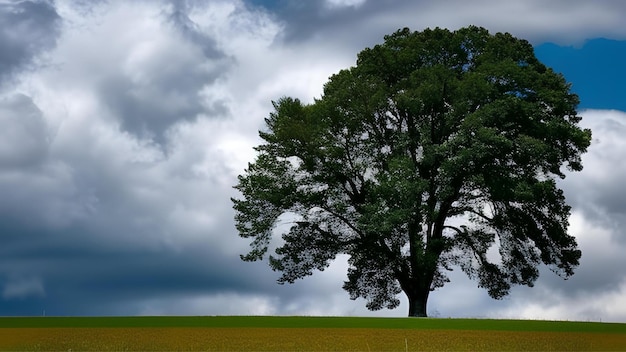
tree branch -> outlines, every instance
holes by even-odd
[[[344,216],[333,211],[327,207],[325,206],[320,206],[320,208],[340,220],[356,233],[360,236],[358,237],[364,238],[365,234],[360,231],[356,226],[350,223],[349,219],[348,219]]]

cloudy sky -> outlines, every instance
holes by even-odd
[[[346,275],[346,258],[339,258],[328,270],[293,285],[276,285],[277,275],[263,263],[242,263],[238,255],[247,251],[247,242],[236,235],[230,199],[237,176],[255,156],[252,147],[259,143],[257,133],[271,109],[271,101],[287,94],[307,102],[318,96],[329,75],[354,64],[357,52],[382,41],[384,36],[404,26],[416,30],[437,26],[455,29],[472,24],[524,38],[532,42],[540,59],[565,75],[581,98],[582,125],[593,130],[594,140],[584,159],[585,170],[560,181],[573,208],[570,232],[576,236],[584,255],[576,274],[566,282],[545,270],[534,288],[516,288],[504,301],[494,301],[460,273],[452,274],[452,283],[430,296],[429,315],[444,317],[535,318],[626,322],[626,203],[626,164],[621,161],[626,152],[626,67],[626,2],[619,0],[473,0],[145,0],[141,1],[101,0],[0,1],[0,315],[217,315],[232,314],[405,316],[408,310],[405,298],[398,309],[368,313],[362,301],[351,301],[341,287]]]

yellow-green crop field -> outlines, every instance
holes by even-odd
[[[0,318],[0,350],[25,351],[121,351],[125,350],[158,351],[184,350],[189,351],[422,351],[441,351],[445,350],[464,351],[626,351],[626,324],[466,319],[356,318],[255,317],[127,317],[123,318]]]

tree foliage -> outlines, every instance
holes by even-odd
[[[405,28],[385,37],[384,43],[360,52],[356,66],[333,75],[325,85],[322,97],[307,105],[287,96],[273,103],[275,110],[265,121],[268,129],[259,133],[265,142],[256,148],[258,156],[241,177],[236,187],[244,197],[233,199],[239,236],[252,239],[250,252],[241,258],[250,261],[264,259],[281,220],[292,221],[282,235],[283,240],[269,260],[272,269],[282,272],[279,283],[291,283],[326,268],[339,253],[349,255],[348,279],[343,286],[352,299],[365,298],[369,309],[394,308],[399,305],[398,294],[404,291],[409,301],[409,316],[425,316],[429,293],[449,281],[445,273],[457,266],[497,300],[508,294],[512,285],[532,285],[538,277],[541,263],[567,279],[582,257],[574,238],[567,233],[570,208],[554,180],[565,177],[563,170],[581,171],[581,156],[590,144],[591,132],[580,128],[576,108],[579,100],[563,77],[538,61],[530,44],[507,33],[490,34],[486,29],[472,26],[455,31],[437,28],[414,33]]]

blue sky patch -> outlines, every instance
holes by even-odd
[[[572,83],[572,88],[581,98],[580,109],[614,109],[626,111],[626,67],[623,60],[626,56],[626,41],[618,41],[599,38],[588,41],[581,47],[565,46],[560,46],[550,43],[541,44],[535,47],[536,56],[545,64],[551,67],[556,71],[562,73],[568,81]]]

